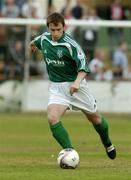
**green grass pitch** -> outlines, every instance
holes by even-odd
[[[47,122],[45,113],[1,113],[0,116],[0,180],[131,180],[131,114],[105,114],[108,120],[110,127],[109,131],[114,144],[116,145],[118,153],[116,160],[111,160],[107,157],[104,149],[98,136],[93,128],[89,122],[87,121],[82,113],[68,113],[64,116],[62,120],[70,135],[72,141],[75,148],[79,153],[81,161],[79,167],[74,170],[64,170],[59,168],[56,161],[57,155],[61,148],[55,141],[52,137]]]

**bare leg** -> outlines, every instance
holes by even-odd
[[[56,104],[52,104],[48,106],[47,111],[48,120],[49,124],[53,125],[59,122],[59,120],[65,113],[68,108],[67,106]]]

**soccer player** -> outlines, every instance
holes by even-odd
[[[30,44],[31,50],[33,52],[35,52],[37,48],[42,51],[46,65],[47,70],[49,78],[51,82],[49,88],[49,99],[47,111],[48,120],[52,134],[58,143],[64,148],[74,148],[71,142],[68,134],[66,130],[63,126],[60,120],[61,118],[68,109],[76,109],[80,110],[84,113],[86,117],[93,125],[93,126],[99,135],[104,146],[107,154],[110,159],[115,159],[116,155],[116,150],[114,145],[113,145],[109,136],[108,128],[108,124],[105,118],[98,113],[97,108],[97,103],[94,97],[90,94],[87,81],[85,79],[89,72],[87,61],[86,57],[81,48],[77,43],[77,42],[64,32],[65,21],[62,15],[56,12],[47,17],[47,25],[49,32],[46,32],[32,40]]]

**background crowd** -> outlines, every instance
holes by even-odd
[[[91,27],[83,26],[85,27],[76,26],[72,26],[66,25],[65,29],[67,33],[75,39],[82,47],[87,57],[90,69],[92,73],[90,74],[89,79],[98,81],[103,80],[131,80],[131,42],[129,39],[131,36],[131,30],[129,29],[116,27],[110,28],[100,28],[95,26]],[[26,26],[22,26],[14,25],[10,26],[0,25],[0,83],[6,80],[13,79],[22,80],[24,75],[25,53],[25,46]],[[131,21],[131,7],[122,4],[122,0],[112,0],[109,5],[97,6],[90,6],[84,4],[85,1],[80,0],[76,0],[74,5],[71,0],[66,0],[59,11],[67,20],[74,19],[85,19],[89,21],[92,20],[96,21],[100,19],[113,20],[124,20]],[[46,14],[46,17],[44,15],[42,6],[40,1],[35,0],[31,0],[29,4],[27,0],[0,0],[0,18],[28,18],[30,17],[36,19],[41,18],[45,18],[52,12],[58,11],[53,0],[48,0],[48,6]],[[30,78],[41,78],[46,79],[47,77],[45,67],[43,61],[41,61],[41,57],[40,53],[37,53],[32,56],[30,60],[29,71]],[[37,25],[33,25],[31,28],[31,39],[40,34],[47,31],[46,26]],[[107,36],[103,37],[104,32]],[[106,38],[106,43],[104,43]]]

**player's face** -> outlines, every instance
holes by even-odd
[[[63,23],[59,23],[56,25],[52,23],[50,23],[48,28],[51,34],[53,42],[54,41],[58,41],[63,34],[64,30],[64,28],[62,24]]]

